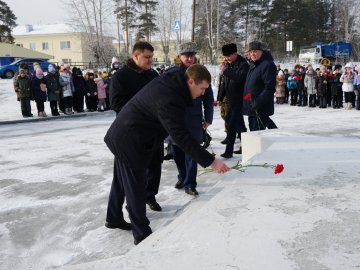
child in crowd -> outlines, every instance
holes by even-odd
[[[316,82],[316,86],[317,94],[319,101],[319,108],[326,108],[327,106],[327,99],[326,101],[327,93],[328,81],[329,77],[327,75],[326,68],[324,67],[323,66],[320,70],[319,76],[317,77]]]
[[[357,65],[356,70],[357,73],[354,79],[354,92],[356,96],[356,102],[355,104],[356,110],[360,110],[360,67],[358,66]]]
[[[97,84],[98,100],[97,110],[100,112],[102,112],[107,109],[105,100],[106,98],[106,86],[104,82],[102,77],[102,73],[99,72],[98,76],[99,77],[94,79],[95,83]]]
[[[31,89],[32,95],[36,103],[37,108],[39,117],[47,117],[47,116],[44,110],[44,101],[45,103],[47,98],[46,89],[46,84],[43,72],[39,66],[35,71],[35,75],[32,77],[31,82]]]
[[[310,65],[307,70],[305,76],[304,80],[304,84],[307,94],[309,98],[308,105],[310,107],[316,107],[316,93],[315,84],[317,75],[312,66]]]
[[[342,88],[343,93],[344,91],[345,101],[345,105],[344,109],[348,110],[352,109],[352,97],[354,94],[354,88],[353,84],[354,80],[354,74],[352,70],[353,68],[352,63],[347,63],[345,66],[345,70],[340,79],[340,81],[343,83]]]
[[[280,70],[276,78],[276,103],[279,104],[283,104],[285,100],[285,87],[286,83],[284,74],[282,70]]]
[[[73,96],[74,88],[72,80],[72,76],[70,71],[70,67],[67,63],[66,65],[62,66],[60,70],[59,79],[60,84],[62,87],[62,96],[64,107],[64,112],[66,115],[70,115],[74,113],[72,110],[73,104]]]
[[[94,80],[94,73],[95,72],[91,71],[87,73],[87,87],[86,102],[88,111],[91,112],[96,111],[97,107],[97,85]]]
[[[15,83],[15,91],[20,102],[21,106],[21,111],[24,118],[33,116],[31,113],[31,106],[30,102],[31,98],[31,92],[30,87],[31,81],[29,75],[28,75],[26,70],[20,67],[19,71],[19,75]]]
[[[338,67],[336,67],[333,73],[333,75],[331,81],[331,88],[332,102],[332,106],[334,109],[339,108],[341,108],[342,98],[342,84],[340,81],[341,75],[340,71]]]
[[[291,106],[295,106],[297,103],[297,101],[298,91],[296,78],[297,78],[296,74],[296,70],[292,70],[290,76],[288,77],[287,86],[289,90],[290,94],[290,104]]]
[[[53,116],[58,116],[59,114],[58,108],[58,104],[60,100],[61,91],[61,87],[59,82],[59,78],[55,68],[51,63],[48,67],[48,73],[45,77],[46,88],[47,88],[48,99],[50,103],[50,107],[52,115]]]

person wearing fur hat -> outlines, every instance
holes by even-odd
[[[46,88],[46,84],[43,72],[40,68],[37,68],[35,72],[35,76],[31,78],[31,89],[32,95],[36,103],[37,108],[39,117],[47,117],[47,116],[44,110],[44,102],[46,101],[47,97]]]
[[[212,124],[214,108],[213,109],[214,100],[213,91],[211,85],[205,90],[205,94],[194,99],[193,106],[186,109],[185,119],[187,127],[191,134],[193,139],[195,139],[199,144],[203,144],[203,139],[204,131]],[[198,191],[196,190],[197,184],[197,170],[198,164],[190,155],[185,153],[175,142],[170,136],[168,139],[168,148],[171,148],[171,151],[178,170],[177,183],[175,184],[175,188],[180,189],[184,188],[185,193],[194,196],[198,196]],[[180,52],[176,60],[175,65],[166,70],[164,74],[173,73],[179,73],[184,74],[188,68],[196,63],[197,45],[193,42],[188,42],[180,45]]]
[[[29,75],[28,75],[26,70],[20,67],[19,71],[19,75],[15,83],[15,91],[20,102],[21,106],[21,111],[24,118],[33,116],[31,112],[31,106],[30,101],[32,97],[31,92],[31,81]]]
[[[236,139],[236,134],[240,133],[240,142],[241,140],[241,133],[247,132],[242,111],[244,88],[247,74],[249,69],[249,65],[245,58],[238,54],[236,44],[232,43],[226,44],[222,47],[222,53],[225,61],[219,66],[220,74],[222,78],[219,88],[223,96],[226,96],[229,108],[229,126],[226,138],[226,147],[225,151],[221,156],[225,158],[231,158],[235,152],[235,154],[241,154],[242,150],[240,146],[239,150],[234,152],[234,144]],[[225,98],[219,97],[222,101]]]
[[[260,130],[264,130],[266,127],[271,128],[276,128],[275,124],[270,117],[270,116],[274,114],[274,95],[276,84],[276,67],[272,55],[266,48],[264,44],[258,41],[253,41],[248,44],[247,50],[251,60],[250,68],[246,79],[244,95],[248,97],[247,99],[243,101],[243,110],[245,115],[248,115],[249,127],[251,131]]]
[[[341,82],[343,83],[342,88],[342,89],[344,93],[345,101],[346,105],[345,105],[344,109],[349,110],[353,108],[352,103],[354,92],[354,87],[353,85],[354,79],[353,64],[351,63],[347,63],[345,66],[345,70],[340,79]]]
[[[50,103],[50,107],[52,115],[53,116],[57,116],[59,115],[58,106],[59,101],[60,103],[61,95],[61,87],[59,81],[59,76],[55,68],[51,63],[48,67],[48,73],[45,77],[45,81],[47,90],[48,99]]]

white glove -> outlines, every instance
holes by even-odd
[[[94,92],[94,95],[97,95],[97,92]]]
[[[90,93],[87,93],[87,96],[90,96]]]

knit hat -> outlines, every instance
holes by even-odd
[[[49,64],[48,69],[49,73],[50,71],[51,73],[56,71],[53,65],[51,64]]]
[[[350,62],[348,62],[345,66],[345,68],[353,68],[353,64]]]
[[[196,43],[192,42],[186,42],[188,43],[184,43],[180,45],[180,55],[185,54],[196,54],[197,52],[197,47]]]
[[[223,56],[228,56],[232,54],[237,52],[237,45],[233,43],[229,43],[231,44],[226,44],[221,48]]]
[[[253,41],[249,43],[245,51],[247,52],[249,51],[258,50],[265,51],[266,49],[265,45],[259,41]]]
[[[281,70],[278,72],[278,76],[284,76],[283,70],[282,72]]]
[[[63,61],[59,61],[58,64],[58,66],[61,66],[59,67],[64,66],[64,62]]]

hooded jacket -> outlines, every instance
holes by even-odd
[[[251,99],[245,100],[243,102],[243,111],[244,115],[252,116],[256,116],[256,111],[259,116],[270,116],[274,114],[274,96],[276,84],[276,73],[277,75],[276,67],[274,63],[272,55],[267,51],[263,51],[263,54],[259,60],[250,64],[250,68],[247,76],[245,84],[244,95],[251,94]]]
[[[192,138],[191,134],[186,127],[185,115],[187,106],[192,106],[193,102],[186,80],[182,72],[173,72],[164,75],[152,81],[148,84],[140,91],[123,107],[110,127],[105,137],[105,142],[115,157],[119,158],[135,171],[140,173],[144,173],[158,147],[159,143],[163,143],[164,138],[169,134],[180,148],[190,155],[196,161],[203,167],[209,166],[215,158],[201,146],[196,140]]]

